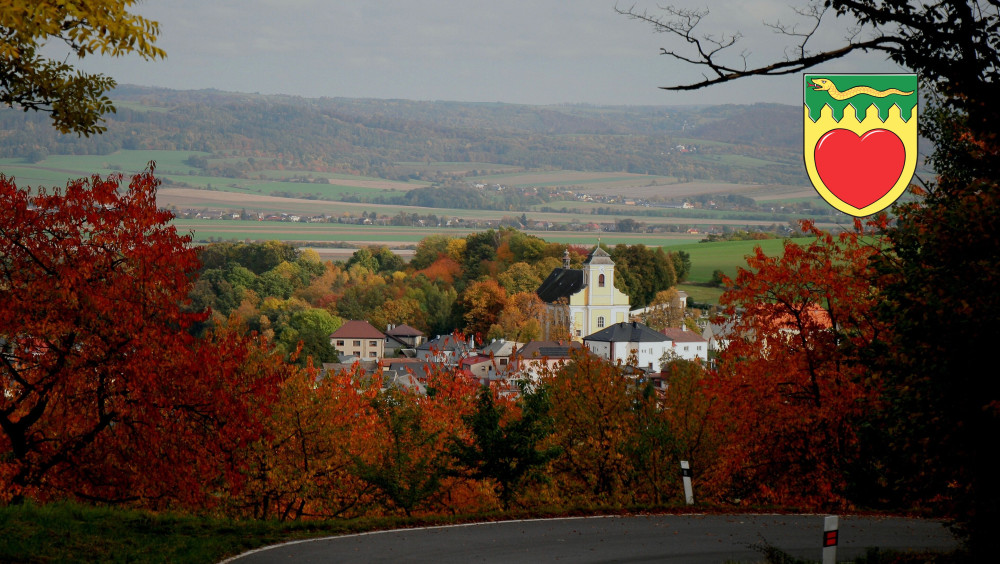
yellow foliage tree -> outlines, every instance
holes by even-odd
[[[117,84],[112,78],[98,74],[85,74],[63,61],[46,58],[39,51],[51,40],[62,41],[79,59],[94,53],[116,57],[132,53],[147,59],[165,58],[165,52],[154,45],[159,30],[157,23],[129,12],[136,0],[4,0],[0,9],[0,101],[11,107],[50,112],[55,128],[64,133],[73,132],[87,136],[105,131],[102,115],[116,110],[105,93]]]

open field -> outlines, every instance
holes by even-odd
[[[723,292],[722,288],[691,284],[677,284],[677,290],[687,292],[690,301],[702,304],[707,304],[718,305],[720,296]]]
[[[0,172],[23,180],[31,185],[65,185],[67,180],[98,174],[105,175],[116,172],[128,174],[144,170],[150,161],[156,162],[156,174],[166,181],[203,188],[210,186],[216,189],[255,192],[269,194],[274,191],[317,195],[329,198],[338,198],[344,194],[383,194],[387,191],[404,191],[429,185],[429,183],[416,181],[404,182],[368,177],[298,170],[279,170],[251,171],[248,175],[261,178],[235,178],[211,176],[200,176],[201,170],[184,163],[190,157],[209,157],[208,153],[187,151],[123,150],[106,155],[51,155],[38,163],[26,163],[23,159],[15,158],[0,159]],[[327,182],[291,182],[302,178],[323,180]],[[245,162],[243,158],[209,160],[214,162],[219,160]]]
[[[396,167],[410,171],[436,173],[438,172],[450,174],[463,174],[474,171],[520,171],[524,168],[520,166],[493,163],[477,162],[409,162],[404,161],[393,163]]]
[[[353,248],[374,244],[392,247],[411,246],[428,236],[438,234],[461,237],[478,230],[469,228],[387,226],[329,223],[307,223],[225,220],[197,220],[175,219],[174,224],[180,232],[193,232],[195,241],[216,240],[272,240],[325,243],[346,242]],[[655,235],[636,233],[616,233],[575,231],[538,231],[528,230],[524,232],[551,242],[589,246],[595,245],[599,239],[606,244],[642,244],[655,247],[688,244],[697,240],[698,235],[676,234]]]
[[[784,239],[771,239],[758,241],[731,241],[708,243],[698,243],[673,246],[669,250],[682,250],[688,252],[691,257],[692,268],[689,277],[690,282],[703,283],[710,282],[713,272],[717,269],[723,270],[727,276],[735,277],[738,266],[746,266],[745,257],[753,253],[755,247],[760,246],[767,255],[776,255],[782,252],[784,245]],[[793,239],[798,242],[813,241],[812,237]]]
[[[278,197],[257,193],[228,192],[166,187],[158,192],[158,203],[164,207],[174,206],[179,209],[267,211],[313,215],[328,214],[335,217],[349,214],[357,217],[363,212],[374,212],[391,217],[401,213],[434,214],[440,217],[459,217],[469,220],[498,220],[505,216],[518,215],[508,211],[451,209],[358,203]],[[557,223],[568,223],[577,222],[585,225],[594,222],[614,222],[620,219],[629,218],[640,220],[650,225],[680,225],[706,227],[715,225],[746,226],[769,226],[780,220],[750,220],[727,218],[704,219],[681,217],[637,217],[624,212],[620,214],[596,215],[584,212],[573,213],[531,212],[529,219]],[[835,224],[819,223],[830,227]]]

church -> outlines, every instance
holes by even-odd
[[[627,321],[630,307],[628,296],[614,286],[614,263],[607,252],[598,245],[589,254],[581,269],[571,269],[569,251],[565,251],[562,268],[556,268],[542,283],[536,293],[547,306],[553,325],[566,326],[574,340],[580,341],[584,337],[614,324]]]

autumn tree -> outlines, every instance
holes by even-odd
[[[502,338],[517,342],[527,342],[541,338],[547,311],[545,303],[533,292],[522,292],[511,295],[487,334],[486,338]]]
[[[489,279],[484,281],[471,283],[463,293],[461,303],[464,310],[465,330],[468,334],[484,336],[489,332],[491,326],[497,322],[499,316],[508,302],[507,292],[494,280]]]
[[[635,308],[645,307],[652,301],[657,292],[669,289],[676,284],[678,279],[673,260],[660,248],[653,250],[641,244],[635,245],[618,245],[609,253],[616,266],[615,286],[629,296],[631,305]]]
[[[479,391],[474,412],[462,418],[471,436],[471,440],[453,439],[451,449],[458,462],[468,468],[474,478],[494,481],[499,491],[499,497],[504,510],[508,509],[524,483],[538,478],[544,465],[558,454],[558,447],[543,448],[544,439],[552,432],[552,419],[548,412],[550,407],[546,388],[532,390],[522,385],[517,403],[514,407],[503,399],[497,397],[497,390],[484,386]]]
[[[538,289],[543,279],[537,275],[531,265],[525,262],[516,262],[510,266],[503,272],[498,275],[497,280],[502,287],[511,295],[521,292],[533,292]]]
[[[105,93],[117,85],[113,79],[103,75],[82,73],[63,60],[45,57],[41,50],[51,41],[62,42],[78,58],[96,54],[117,57],[132,53],[147,59],[165,58],[165,52],[154,45],[159,31],[157,23],[129,12],[136,0],[12,0],[5,2],[0,13],[0,100],[10,107],[49,112],[55,127],[63,133],[74,132],[87,136],[105,131],[102,115],[115,110]]]
[[[726,410],[723,423],[726,440],[711,484],[724,499],[816,507],[850,504],[848,474],[860,460],[859,431],[867,414],[880,408],[878,383],[866,378],[866,366],[859,361],[858,352],[873,345],[888,329],[873,311],[878,298],[872,259],[881,249],[865,239],[859,221],[855,231],[834,236],[807,225],[803,228],[814,233],[814,240],[806,246],[787,241],[782,256],[766,256],[759,246],[748,260],[748,268],[740,268],[733,287],[719,300],[735,318],[734,336],[718,358],[718,369],[706,386],[717,407]]]
[[[173,499],[207,493],[192,473],[210,468],[212,476],[232,470],[230,453],[256,428],[254,419],[281,376],[270,369],[260,371],[244,362],[249,346],[226,336],[197,342],[184,330],[205,316],[182,309],[197,265],[196,253],[168,222],[172,215],[155,207],[156,180],[149,171],[134,176],[126,189],[121,190],[122,175],[71,181],[64,190],[38,189],[34,195],[0,175],[0,201],[5,211],[0,218],[0,406],[0,481],[5,499],[73,495],[100,500]]]
[[[314,368],[297,369],[283,382],[280,396],[274,403],[267,424],[267,436],[247,446],[245,453],[246,463],[243,471],[245,487],[229,500],[232,510],[258,519],[277,518],[282,520],[321,516],[329,518],[362,514],[374,503],[374,487],[352,474],[355,457],[360,456],[369,445],[376,421],[368,406],[379,391],[376,387],[363,385],[362,374],[348,370],[320,376]]]
[[[655,330],[660,331],[667,328],[680,328],[684,322],[684,309],[681,303],[679,292],[674,288],[657,292],[650,304],[649,309],[643,316],[643,323]]]
[[[338,355],[330,341],[330,335],[343,324],[343,320],[333,316],[326,310],[313,308],[298,310],[291,314],[285,327],[278,335],[279,341],[285,345],[285,350],[296,351],[298,364],[304,368],[310,363],[317,366],[338,361]]]
[[[579,497],[618,501],[625,493],[631,471],[629,459],[632,403],[629,391],[630,381],[620,368],[590,355],[577,353],[569,364],[543,381],[550,395],[555,429],[551,443],[563,452],[552,464],[557,477],[559,488],[570,498]]]

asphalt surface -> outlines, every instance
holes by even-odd
[[[818,561],[822,560],[823,515],[657,515],[653,516],[601,517],[515,521],[387,531],[300,541],[256,550],[226,561],[236,564],[359,562],[456,563],[570,562],[575,563],[631,562],[703,563],[736,561],[753,562],[763,560],[763,554],[751,546],[767,544],[779,548],[793,556]],[[843,561],[863,554],[866,547],[909,549],[951,550],[958,543],[942,523],[914,518],[840,517],[838,560]]]

